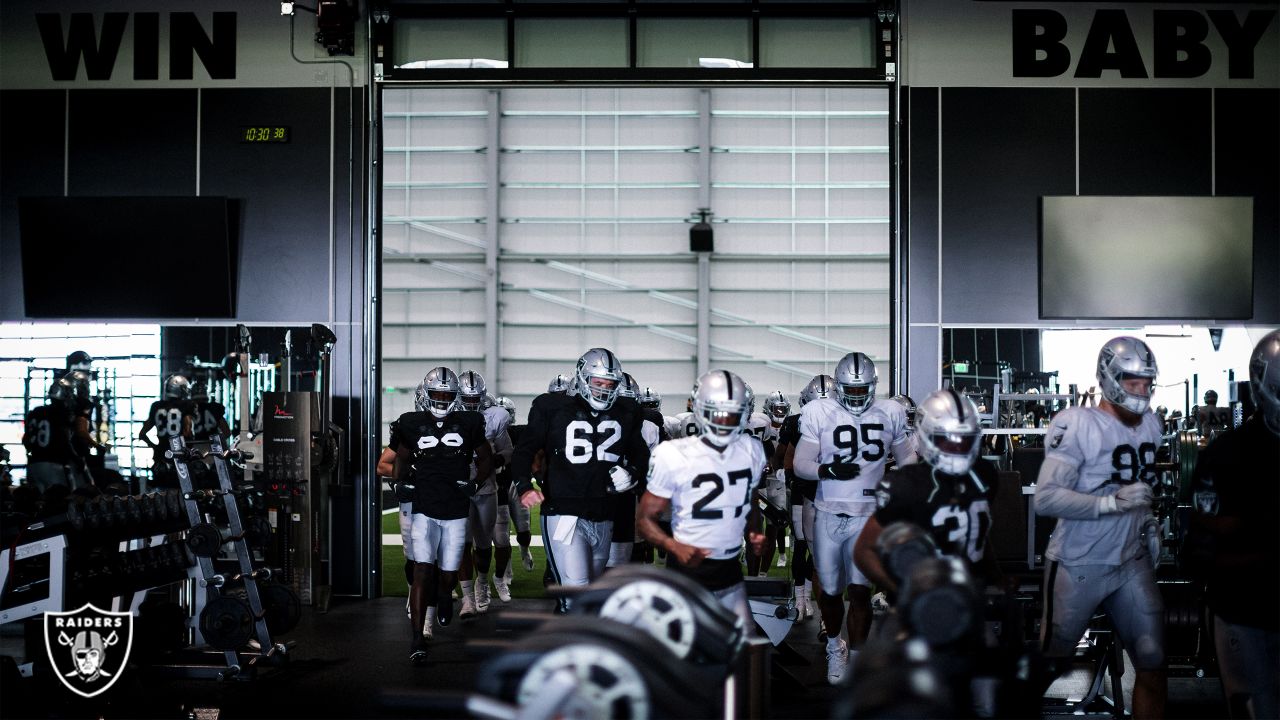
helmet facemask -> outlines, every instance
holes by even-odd
[[[838,383],[836,393],[842,405],[855,415],[861,415],[875,400],[875,384],[852,384]]]
[[[727,371],[713,370],[701,376],[692,394],[694,420],[702,439],[719,448],[727,447],[746,429],[750,415],[751,396],[741,378]]]
[[[483,377],[473,371],[466,371],[459,378],[459,393],[458,400],[464,409],[470,411],[481,411],[485,408],[486,388]]]
[[[924,460],[939,471],[953,475],[962,475],[969,472],[980,451],[981,445],[981,428],[976,407],[968,398],[951,389],[934,392],[919,406],[919,420],[916,435],[919,452]]]
[[[834,373],[835,386],[834,390],[837,398],[844,407],[856,416],[860,415],[874,403],[876,386],[878,377],[874,362],[862,352],[851,352],[843,357],[836,366]]]
[[[620,364],[611,352],[602,348],[593,348],[585,353],[579,360],[576,367],[577,391],[593,410],[600,411],[607,410],[612,407],[625,380]]]
[[[417,388],[415,395],[415,408],[421,412],[430,412],[435,418],[442,418],[452,412],[460,396],[460,390],[458,378],[452,371],[442,366],[433,369],[427,374]]]

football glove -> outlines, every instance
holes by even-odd
[[[610,483],[607,487],[608,492],[612,494],[618,494],[626,492],[632,489],[637,485],[637,481],[631,472],[627,468],[616,465],[609,469]]]
[[[1139,481],[1123,486],[1116,494],[1100,497],[1099,514],[1106,514],[1127,512],[1132,510],[1150,508],[1152,501],[1152,488],[1144,482]]]
[[[860,473],[860,465],[853,462],[846,463],[832,463],[820,465],[818,474],[819,480],[840,480],[844,481],[854,479],[858,477]]]
[[[413,502],[415,493],[415,485],[404,482],[400,482],[395,485],[395,496],[398,503]]]
[[[479,483],[472,478],[467,478],[469,479],[455,481],[457,489],[468,497],[474,496],[477,492],[479,488]]]

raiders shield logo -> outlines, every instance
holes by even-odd
[[[105,692],[118,680],[127,662],[131,649],[134,617],[130,612],[108,612],[87,604],[77,610],[68,612],[44,612],[44,629],[46,650],[54,671],[62,683],[71,691],[86,698],[91,698]]]

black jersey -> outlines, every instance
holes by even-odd
[[[498,469],[495,474],[498,487],[500,502],[505,502],[506,495],[509,491],[512,480],[511,469],[511,464],[508,462]],[[526,425],[508,425],[507,432],[510,440],[513,446],[517,444]]]
[[[933,467],[923,462],[906,465],[887,473],[876,489],[877,507],[875,518],[882,527],[898,521],[911,522],[930,532],[938,547],[944,555],[965,559],[972,568],[983,558],[991,522],[991,506],[997,491],[998,474],[994,466],[984,459],[978,457],[969,475],[957,476],[934,471]]]
[[[59,404],[49,404],[32,409],[26,416],[23,443],[28,455],[28,463],[47,462],[62,464],[70,464],[77,455],[72,445],[73,429],[73,412]]]
[[[786,417],[783,421],[778,432],[778,443],[781,445],[789,445],[794,446],[798,445],[801,436],[800,427],[800,414],[794,414]]]
[[[792,490],[792,505],[800,505],[805,498],[812,502],[816,499],[818,484],[817,480],[810,480],[796,476],[792,472],[788,472],[786,479]],[[778,431],[778,445],[796,447],[801,439],[800,424],[801,414],[793,414],[785,418]]]
[[[544,498],[541,515],[573,515],[594,521],[605,521],[612,518],[614,498],[606,492],[611,485],[609,472],[612,467],[623,463],[636,478],[644,478],[648,468],[649,450],[641,431],[644,417],[638,404],[631,398],[619,397],[608,410],[596,411],[578,396],[570,396],[559,393],[546,393],[535,398],[530,410],[528,424],[522,434],[512,459],[512,479],[522,494],[532,488],[531,471],[533,460],[539,449],[545,453],[545,478],[540,482]]]
[[[226,422],[226,411],[223,405],[214,401],[196,401],[194,407],[192,426],[192,432],[193,440],[200,441],[209,441],[219,434],[221,424]]]
[[[1274,514],[1280,505],[1280,437],[1268,430],[1259,412],[1239,427],[1219,435],[1200,453],[1191,480],[1193,520],[1183,555],[1197,577],[1207,583],[1206,603],[1226,621],[1275,632],[1280,624],[1280,572],[1280,526]]]
[[[195,406],[191,401],[174,399],[162,399],[152,403],[148,413],[149,420],[154,424],[159,446],[155,451],[155,462],[165,462],[164,452],[169,449],[169,438],[182,435],[184,424],[184,417],[190,417],[194,419]]]
[[[470,496],[459,485],[468,481],[477,447],[486,442],[484,416],[477,411],[453,411],[441,419],[428,412],[409,412],[398,418],[394,440],[398,449],[402,446],[409,451],[410,463],[406,479],[414,486],[413,511],[440,520],[467,518],[470,506]]]

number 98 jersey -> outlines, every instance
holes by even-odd
[[[712,551],[709,558],[717,560],[735,559],[740,549],[754,491],[761,479],[766,461],[762,444],[752,437],[741,435],[720,453],[697,437],[686,437],[658,445],[651,460],[647,484],[647,492],[671,501],[673,535],[678,542]]]
[[[802,410],[800,422],[801,440],[817,444],[820,449],[817,464],[856,463],[860,466],[859,476],[851,480],[819,480],[815,505],[824,511],[868,515],[872,512],[876,487],[883,476],[889,451],[900,464],[911,454],[911,445],[907,433],[907,420],[903,406],[893,401],[878,399],[859,416],[855,416],[835,399],[821,398],[808,403]]]

